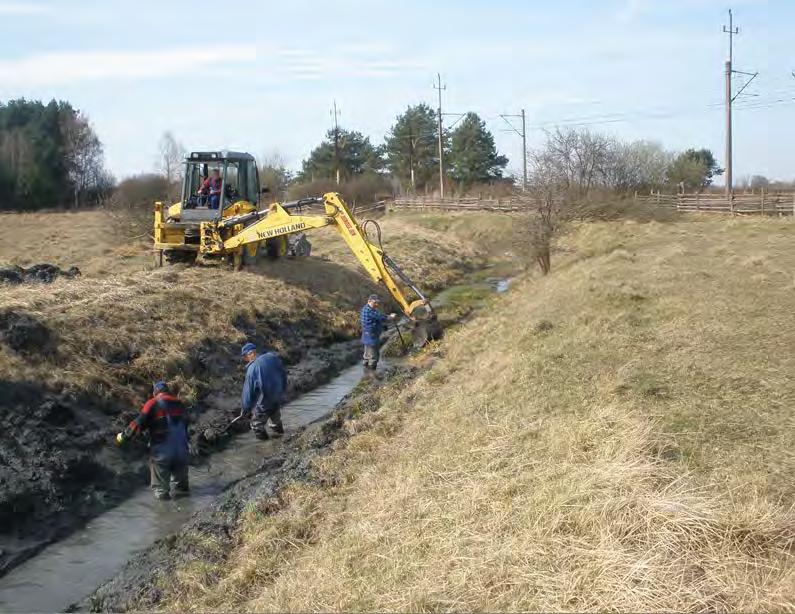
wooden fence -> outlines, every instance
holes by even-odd
[[[635,195],[635,200],[674,209],[681,212],[708,212],[742,215],[761,215],[782,216],[795,214],[795,193],[767,193],[763,192],[758,194],[734,194],[730,199],[721,194],[668,194],[654,193],[647,195]]]
[[[397,198],[389,204],[389,210],[435,210],[458,211],[483,211],[514,212],[521,211],[527,208],[528,202],[510,198],[500,199],[460,198],[444,198],[422,197],[420,198]]]
[[[367,213],[371,214],[381,212],[386,212],[387,206],[387,201],[383,200],[374,203],[358,206],[354,206],[352,212],[358,216],[362,214]]]
[[[795,215],[795,193],[787,192],[746,194],[742,193],[734,194],[729,200],[724,194],[663,194],[658,192],[645,195],[634,194],[636,201],[673,209],[680,212],[709,212],[739,215],[763,215],[776,216]],[[526,211],[533,203],[531,197],[523,196],[516,198],[495,199],[467,198],[449,198],[443,199],[431,197],[407,198],[397,198],[387,204],[387,210],[410,210],[427,211],[431,210],[517,212]]]

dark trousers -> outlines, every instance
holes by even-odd
[[[189,494],[188,465],[187,460],[158,460],[154,458],[150,458],[150,474],[151,478],[150,482],[154,495],[160,498],[167,498],[170,494],[171,479],[173,477],[175,484],[175,494]]]
[[[252,413],[251,425],[251,429],[258,438],[263,439],[268,439],[267,428],[266,430],[268,420],[272,421],[274,433],[283,434],[284,430],[281,415],[281,405],[277,403],[264,408],[255,407]]]
[[[363,358],[363,362],[365,369],[375,370],[377,366],[380,356],[380,347],[377,345],[364,345]]]

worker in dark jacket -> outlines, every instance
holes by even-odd
[[[363,356],[364,370],[374,372],[380,357],[380,337],[384,327],[385,322],[394,320],[396,316],[394,313],[387,315],[383,314],[379,309],[380,303],[380,297],[373,293],[361,310],[360,317],[362,332],[361,340],[364,348]]]
[[[281,409],[287,389],[287,378],[286,371],[280,358],[273,351],[258,355],[256,346],[252,343],[246,343],[241,350],[241,355],[247,364],[246,373],[241,400],[242,415],[252,414],[251,428],[257,438],[265,440],[269,438],[266,427],[270,419],[273,431],[278,434],[284,434],[284,429],[281,417]]]
[[[149,432],[151,487],[157,499],[166,500],[170,498],[170,481],[173,476],[175,484],[175,496],[185,496],[189,494],[188,470],[189,452],[187,425],[188,418],[186,408],[178,398],[170,394],[166,382],[158,381],[153,385],[153,397],[144,404],[138,416],[116,438],[118,444],[122,444],[145,431]]]

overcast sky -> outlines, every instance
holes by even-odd
[[[440,72],[444,83],[443,104],[447,113],[478,112],[495,134],[499,149],[511,158],[510,170],[520,170],[521,142],[498,115],[527,109],[529,146],[538,145],[547,126],[579,124],[626,139],[658,140],[667,148],[710,147],[723,164],[723,63],[727,56],[726,0],[454,0],[380,0],[188,2],[179,0],[95,1],[0,0],[0,100],[20,97],[67,100],[88,115],[105,145],[107,164],[117,177],[153,169],[158,138],[168,129],[189,149],[236,148],[261,156],[277,152],[295,169],[330,126],[332,100],[336,98],[343,127],[362,131],[378,143],[405,106],[424,101],[436,106],[435,75]],[[795,179],[795,76],[795,0],[734,0],[735,24],[741,28],[735,43],[735,69],[760,74],[739,101],[735,119],[735,178],[757,173],[780,179]]]

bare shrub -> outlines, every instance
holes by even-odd
[[[103,210],[113,218],[114,227],[124,238],[143,238],[151,233],[153,221],[153,206],[156,201],[168,201],[170,185],[165,176],[154,174],[143,174],[130,177],[120,182],[115,192],[103,204]]]
[[[184,174],[184,162],[186,151],[183,145],[178,141],[170,131],[166,131],[161,138],[158,144],[158,156],[156,164],[156,170],[166,178],[168,185],[168,199],[170,202],[179,199],[180,187]]]
[[[524,227],[522,232],[518,233],[518,239],[520,252],[526,254],[529,260],[537,264],[543,276],[551,271],[551,253],[555,240],[565,228],[568,221],[574,216],[575,208],[569,191],[559,184],[546,178],[536,177],[526,193],[519,197],[526,207],[528,215],[524,219]]]
[[[387,178],[380,175],[367,173],[342,182],[338,185],[333,179],[326,179],[294,184],[287,189],[288,198],[295,199],[304,197],[321,195],[327,192],[339,192],[348,204],[353,208],[370,204],[393,194],[393,186]]]
[[[261,163],[259,167],[259,177],[261,187],[269,190],[271,197],[275,200],[280,201],[286,198],[288,188],[293,177],[292,173],[287,167],[283,157],[276,151],[261,157]]]

